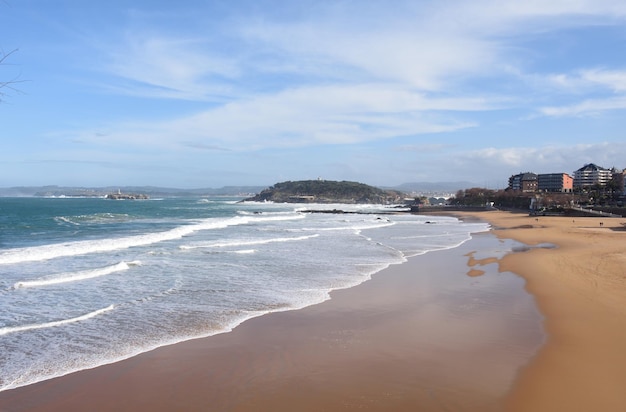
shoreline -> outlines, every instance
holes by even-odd
[[[0,393],[1,412],[73,410],[198,410],[239,411],[336,410],[505,411],[509,412],[579,410],[621,411],[626,403],[626,327],[626,219],[539,217],[500,211],[447,213],[465,220],[477,219],[492,224],[490,232],[473,234],[473,239],[456,248],[431,252],[387,268],[356,287],[333,291],[330,300],[298,310],[273,313],[246,321],[231,332],[167,346],[115,363]],[[530,247],[503,254],[514,240]],[[478,290],[485,295],[470,295]]]
[[[492,224],[495,235],[502,239],[514,239],[530,246],[548,243],[556,245],[554,249],[534,248],[522,253],[512,253],[501,259],[501,269],[513,271],[526,280],[526,289],[534,296],[540,311],[544,316],[547,339],[535,358],[522,370],[506,402],[506,410],[510,412],[580,410],[623,411],[626,404],[626,324],[626,218],[578,217],[574,218],[534,216],[498,211],[479,213],[454,213],[461,218],[465,216],[477,217]]]
[[[120,362],[83,371],[0,393],[0,408],[3,412],[71,410],[203,410],[212,405],[210,410],[247,411],[306,411],[359,409],[376,410],[471,411],[499,411],[519,369],[529,361],[543,340],[540,317],[531,296],[523,291],[523,281],[512,273],[500,273],[496,261],[503,245],[491,232],[483,232],[456,248],[426,253],[377,273],[370,280],[352,288],[333,291],[331,300],[299,310],[273,313],[246,321],[231,332],[163,347]]]

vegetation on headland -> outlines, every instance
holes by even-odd
[[[401,191],[391,190],[385,190],[357,182],[343,181],[310,180],[302,181],[287,181],[278,183],[262,191],[254,197],[249,197],[246,201],[269,201],[281,203],[332,203],[355,204],[390,204],[402,202],[405,195]]]

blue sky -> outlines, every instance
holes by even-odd
[[[626,1],[555,1],[305,1],[159,1],[8,0],[0,2],[0,53],[7,56],[0,68],[0,81],[19,80],[10,88],[0,89],[0,187],[48,185],[98,186],[115,185],[149,185],[188,188],[234,185],[270,185],[278,181],[307,179],[352,180],[385,187],[416,181],[469,181],[492,188],[504,187],[510,175],[525,171],[571,173],[589,161],[605,167],[626,168]]]

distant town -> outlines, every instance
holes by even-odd
[[[524,192],[549,192],[568,193],[588,191],[594,189],[610,189],[611,191],[624,193],[624,177],[626,173],[626,169],[620,170],[615,168],[607,169],[590,162],[574,172],[573,177],[566,173],[537,174],[530,172],[516,174],[510,177],[508,187],[509,190],[516,190]]]
[[[454,197],[448,200],[448,204],[462,206],[479,206],[486,205],[505,208],[530,210],[534,214],[558,214],[578,212],[596,213],[620,216],[626,216],[624,205],[626,169],[605,168],[590,162],[573,172],[573,176],[567,173],[558,173],[536,174],[532,172],[525,172],[510,176],[507,189],[501,190],[493,190],[481,188],[473,188],[458,191]]]

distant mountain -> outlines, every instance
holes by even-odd
[[[385,190],[357,182],[316,180],[307,180],[303,181],[289,181],[277,183],[273,186],[262,191],[257,195],[245,200],[254,201],[270,201],[282,203],[331,203],[354,204],[381,204],[396,203],[404,199],[404,193],[393,190]]]
[[[263,186],[226,186],[219,188],[180,189],[149,186],[119,186],[97,187],[75,187],[51,185],[49,186],[0,188],[0,196],[7,197],[36,196],[66,196],[103,197],[110,193],[116,193],[120,191],[124,193],[144,194],[150,197],[187,196],[248,196],[259,193],[267,188]],[[369,186],[370,188],[384,192],[386,191],[428,195],[434,194],[455,193],[459,190],[478,186],[474,183],[463,181],[457,182],[419,182],[405,183],[394,187],[376,188]],[[325,188],[329,188],[330,181],[305,181],[313,185],[318,184],[312,182],[326,182]],[[357,190],[349,198],[362,198]],[[354,182],[334,182],[350,186],[350,184],[361,185]],[[371,196],[387,196],[382,194],[375,195],[373,190],[367,193]]]
[[[79,187],[47,186],[40,186],[38,187],[22,187],[0,188],[0,196],[9,197],[34,196],[67,196],[100,197],[105,196],[110,193],[118,193],[116,192],[143,194],[153,197],[166,196],[247,196],[259,192],[265,187],[261,186],[227,186],[220,188],[210,188],[188,189],[165,188],[149,186],[132,186],[98,187],[93,188]]]
[[[415,182],[400,184],[402,185],[391,187],[393,189],[408,193],[455,193],[459,190],[475,187],[477,187],[477,184],[466,181],[457,181],[455,182]]]

